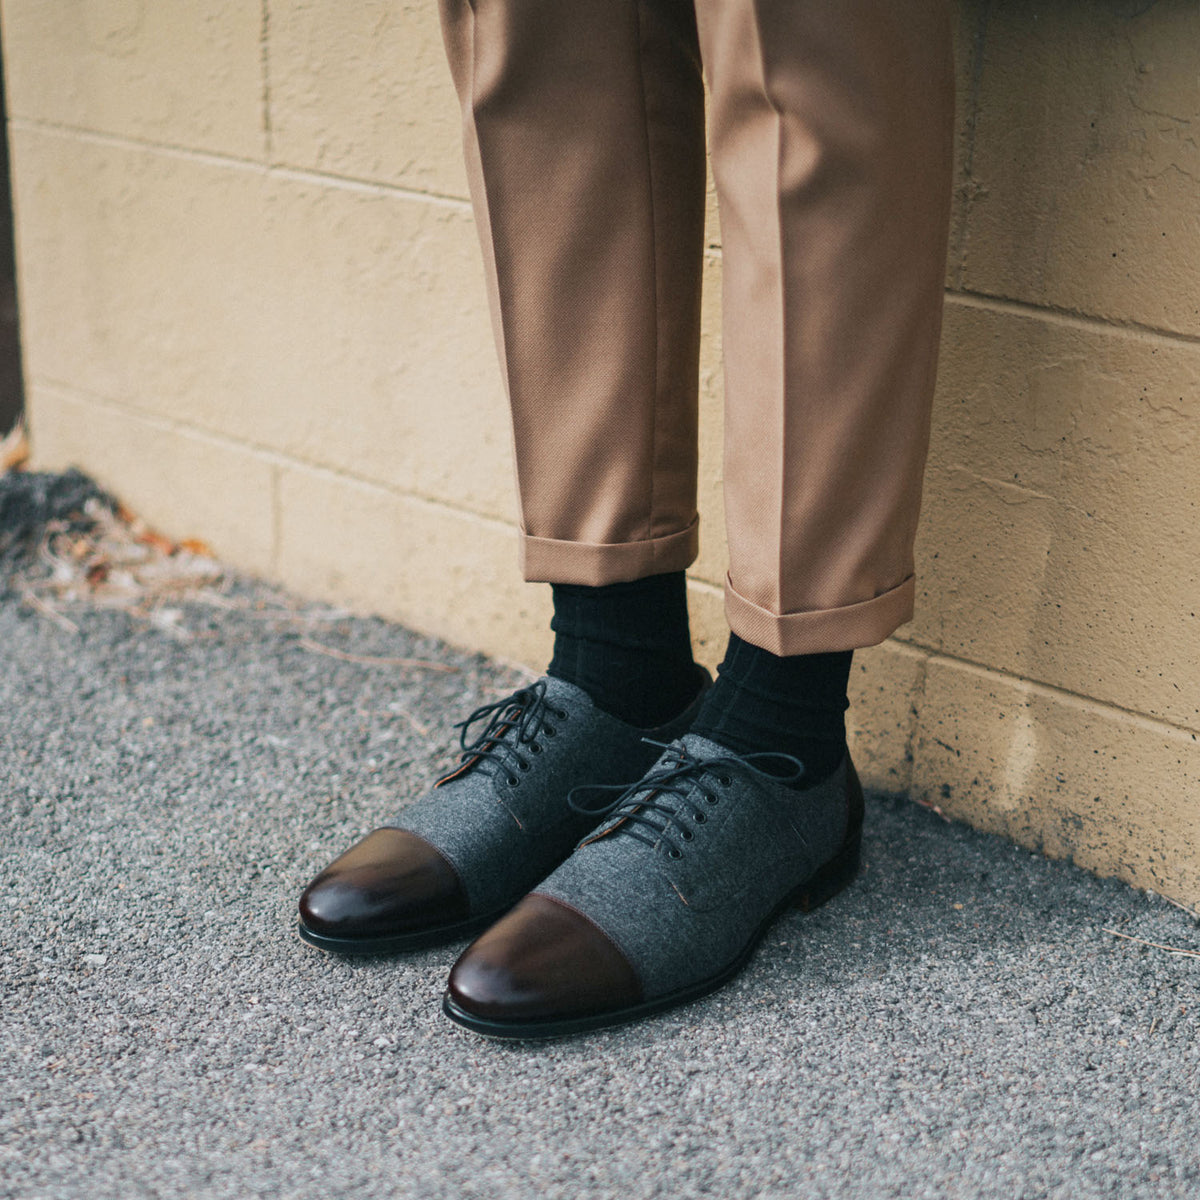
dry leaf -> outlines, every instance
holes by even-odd
[[[19,469],[29,460],[30,450],[22,421],[18,420],[13,429],[0,440],[0,474]]]
[[[136,535],[138,541],[165,555],[170,555],[174,552],[175,544],[169,539],[158,533],[147,528],[143,525],[143,532]]]
[[[29,602],[50,619],[66,628],[66,620],[50,601],[123,609],[176,636],[188,636],[179,623],[177,607],[166,608],[155,617],[153,609],[167,599],[178,600],[221,582],[225,571],[206,545],[195,538],[178,546],[153,530],[126,507],[115,514],[108,506],[90,500],[83,506],[92,526],[81,533],[59,520],[46,524],[37,556],[41,572],[25,581]]]

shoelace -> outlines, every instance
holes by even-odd
[[[547,698],[545,680],[541,680],[493,703],[479,707],[455,726],[460,732],[461,753],[458,768],[436,781],[439,786],[482,764],[494,764],[509,786],[519,786],[521,773],[527,772],[532,765],[521,751],[525,750],[532,756],[543,752],[538,736],[555,737],[557,732],[549,720],[568,721],[569,713],[551,706]],[[485,720],[486,724],[473,741],[468,741],[472,727]]]
[[[624,832],[653,848],[662,842],[670,858],[677,859],[684,854],[674,837],[685,843],[696,837],[684,819],[689,810],[692,823],[703,826],[709,818],[701,805],[712,807],[721,802],[716,789],[728,789],[733,783],[730,769],[744,770],[772,782],[790,783],[803,776],[804,763],[790,754],[767,751],[700,759],[679,740],[668,744],[642,739],[670,754],[633,785],[586,785],[572,789],[567,802],[574,811],[597,819],[610,818],[607,824],[588,840]],[[578,794],[615,791],[621,793],[608,804],[592,808],[576,799]],[[753,764],[766,760],[783,761],[794,769],[784,772],[768,771]],[[675,803],[663,802],[674,797]]]

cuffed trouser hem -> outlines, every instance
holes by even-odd
[[[865,647],[883,642],[897,627],[912,619],[915,593],[915,577],[911,576],[896,587],[872,599],[843,607],[778,615],[736,593],[728,576],[725,583],[725,609],[730,628],[742,639],[780,656],[820,653]]]
[[[685,569],[694,562],[698,554],[698,518],[694,518],[688,527],[675,533],[637,542],[602,544],[539,538],[522,533],[519,548],[521,570],[526,581],[602,586]]]

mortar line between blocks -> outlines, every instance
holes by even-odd
[[[916,773],[916,758],[919,738],[926,701],[929,665],[932,656],[924,652],[919,659],[918,670],[918,679],[913,689],[909,707],[909,720],[905,738],[905,766],[907,770],[907,790],[913,792]],[[912,649],[910,645],[897,639],[888,639],[896,644]]]
[[[270,37],[270,21],[269,0],[260,0],[260,35],[259,42],[260,56],[262,123],[264,138],[265,158],[269,161],[273,158],[273,134],[271,106],[270,57],[269,53]]]
[[[338,190],[379,197],[408,200],[467,214],[471,212],[470,202],[466,199],[441,193],[299,167],[290,166],[117,134],[106,133],[68,124],[13,116],[8,123],[15,130],[29,132],[111,148],[146,152],[163,157]]]
[[[929,663],[940,662],[985,679],[1010,687],[1015,685],[1022,691],[1081,709],[1100,710],[1109,714],[1117,714],[1127,722],[1147,732],[1152,732],[1162,736],[1181,736],[1194,742],[1200,742],[1200,731],[1168,719],[1157,717],[1063,687],[1038,681],[924,645],[916,641],[893,636],[890,641],[926,655]]]
[[[71,402],[90,404],[160,431],[180,434],[228,450],[251,454],[278,469],[298,470],[341,482],[361,490],[371,491],[472,521],[486,528],[509,535],[518,532],[516,523],[458,506],[444,500],[390,486],[384,483],[354,475],[343,469],[293,456],[263,444],[236,438],[175,418],[148,412],[137,407],[84,391],[73,385],[43,378],[31,380],[29,386],[55,393]]]
[[[946,302],[962,307],[1003,313],[1042,321],[1046,323],[1093,333],[1100,332],[1115,334],[1146,343],[1193,347],[1200,346],[1200,335],[1168,330],[1132,321],[1119,321],[1072,311],[1061,307],[1036,305],[1029,302],[1009,299],[973,290],[946,289]]]
[[[960,177],[955,181],[955,189],[962,189],[963,201],[953,235],[953,275],[955,288],[961,289],[965,272],[965,257],[973,202],[972,189],[976,137],[986,38],[990,13],[990,0],[985,0],[981,7],[972,36],[971,71],[966,128],[966,144]]]
[[[686,578],[688,588],[713,598],[723,599],[724,593],[723,587],[689,574]]]

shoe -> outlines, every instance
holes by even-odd
[[[317,876],[300,896],[299,937],[322,949],[358,955],[395,952],[472,935],[493,922],[568,856],[579,839],[595,827],[602,814],[582,814],[567,805],[568,792],[580,784],[598,781],[619,785],[638,780],[660,750],[642,739],[667,740],[681,735],[691,724],[712,678],[697,666],[698,698],[674,722],[655,730],[638,729],[600,711],[581,688],[549,676],[497,702],[479,708],[460,724],[462,752],[459,766],[385,826],[367,835]]]
[[[529,896],[467,948],[451,972],[442,1010],[471,1031],[500,1038],[535,1039],[582,1032],[633,1020],[703,996],[730,980],[745,964],[771,921],[789,905],[809,911],[849,885],[858,869],[863,811],[862,789],[848,755],[832,775],[808,789],[786,786],[802,782],[802,765],[788,754],[736,754],[701,736],[689,735],[670,745],[647,775],[608,806],[603,824]]]

